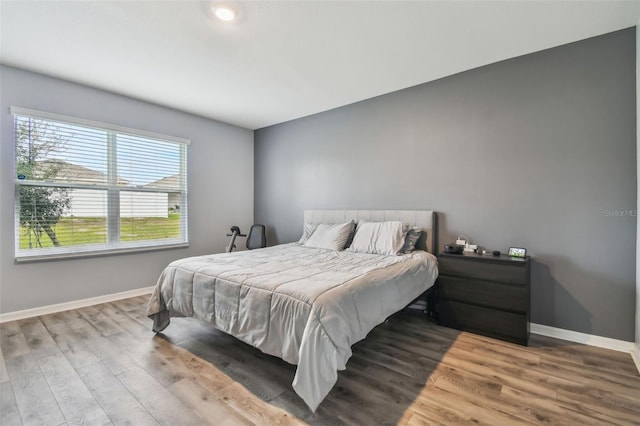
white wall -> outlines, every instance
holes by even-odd
[[[253,132],[245,129],[107,92],[5,66],[0,66],[0,206],[0,284],[0,314],[119,292],[154,285],[163,268],[172,260],[188,256],[223,251],[227,242],[226,233],[231,225],[236,224],[247,230],[253,222]],[[15,264],[14,259],[14,195],[12,118],[9,111],[11,105],[91,120],[190,139],[192,143],[188,153],[188,211],[190,244],[189,248],[90,258]]]

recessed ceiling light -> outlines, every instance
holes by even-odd
[[[215,16],[220,20],[228,22],[234,20],[236,17],[236,11],[231,7],[227,5],[220,6],[213,6]]]

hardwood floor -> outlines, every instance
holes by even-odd
[[[341,372],[336,386],[315,413],[311,413],[291,388],[295,367],[244,344],[193,319],[174,319],[163,335],[154,335],[145,314],[147,298],[143,296],[0,325],[0,425],[52,425],[75,424],[108,425],[290,425],[307,424],[330,425],[517,424],[640,424],[640,377],[629,355],[534,335],[528,348],[438,326],[415,314],[401,313],[374,329],[365,340],[355,345],[346,371]]]

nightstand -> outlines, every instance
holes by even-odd
[[[524,345],[528,345],[529,333],[530,301],[530,258],[514,258],[504,255],[498,256],[480,255],[472,253],[456,254],[440,253],[438,257],[439,266],[438,289],[438,312],[440,324],[446,326]]]

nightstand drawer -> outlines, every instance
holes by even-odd
[[[527,285],[527,281],[528,269],[526,264],[511,265],[504,262],[494,263],[488,258],[482,261],[466,259],[463,257],[458,258],[440,257],[438,266],[440,275],[452,275],[460,277],[467,277],[475,279],[491,281],[524,286]]]
[[[526,315],[494,310],[489,308],[451,301],[441,300],[439,308],[440,321],[444,325],[467,331],[510,341],[517,343],[526,345],[528,341],[529,333],[528,321]]]
[[[451,299],[456,301],[479,305],[522,313],[528,312],[529,306],[528,288],[525,286],[505,284],[474,279],[449,276],[440,276],[438,279],[439,290],[443,299]]]

